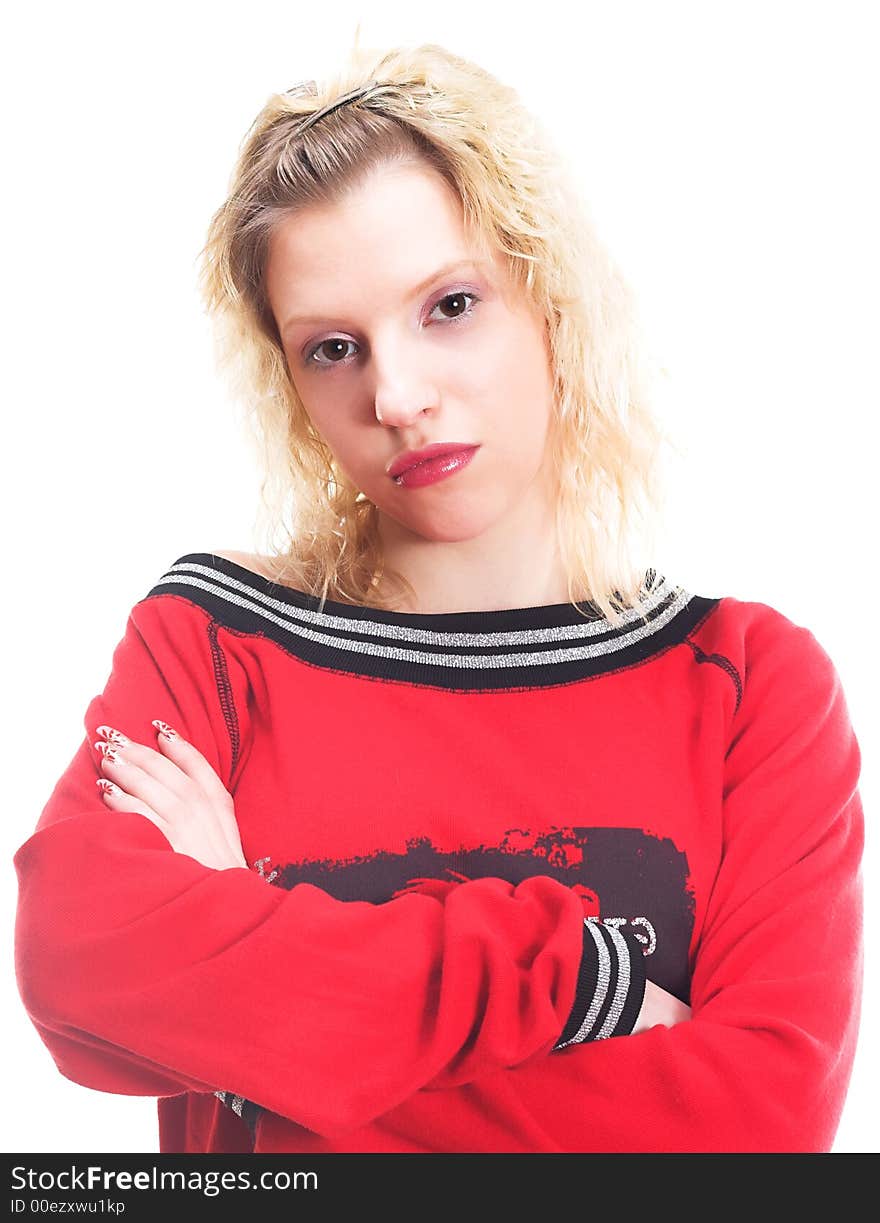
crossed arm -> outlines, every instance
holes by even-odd
[[[230,800],[215,788],[225,771],[213,746],[226,730],[198,684],[169,707],[169,688],[135,624],[120,649],[116,679],[90,707],[86,724],[129,731],[128,761],[101,765],[100,773],[120,785],[118,799],[97,797],[94,738],[83,744],[54,791],[36,831],[15,855],[20,882],[16,960],[24,1003],[62,1074],[97,1090],[153,1095],[229,1091],[320,1134],[365,1124],[424,1089],[493,1082],[512,1116],[524,1110],[557,1150],[827,1150],[845,1094],[857,1031],[860,946],[862,812],[856,788],[858,757],[834,673],[814,655],[790,715],[774,709],[773,675],[755,674],[725,766],[725,856],[706,912],[692,980],[692,1012],[648,984],[632,1035],[556,1049],[576,992],[582,921],[581,900],[556,880],[536,876],[517,886],[485,878],[453,887],[443,899],[414,893],[380,905],[335,900],[307,883],[286,893],[245,868]],[[180,737],[147,748],[151,715],[162,712],[180,727]],[[356,1036],[361,1075],[354,1082],[339,1059]],[[136,789],[134,743],[153,763]],[[205,769],[180,769],[187,746],[200,755]],[[281,962],[289,973],[275,991],[265,990]],[[751,733],[758,717],[769,718],[773,733]],[[831,889],[835,903],[819,909],[814,897]],[[153,820],[134,803],[155,804]]]
[[[159,828],[175,852],[187,854],[213,870],[248,867],[241,844],[233,799],[214,770],[199,750],[165,722],[157,722],[157,748],[135,742],[116,727],[98,726],[96,746],[103,776],[111,785],[101,787],[108,809],[142,814]],[[632,1029],[633,1035],[659,1024],[669,1028],[690,1018],[690,1006],[651,981],[646,979],[643,1001]]]

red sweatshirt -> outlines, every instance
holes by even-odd
[[[53,790],[34,833],[17,851],[16,969],[23,1003],[62,1074],[94,1090],[158,1097],[160,1149],[167,1152],[818,1151],[830,1149],[851,1075],[862,985],[860,752],[835,667],[812,633],[763,603],[694,596],[654,575],[641,612],[629,611],[619,626],[565,604],[500,611],[419,615],[320,602],[207,552],[181,556],[131,612],[104,691],[87,706],[85,739]],[[248,868],[214,870],[179,852],[143,814],[109,810],[98,787],[97,726],[108,725],[154,748],[153,718],[166,721],[201,751],[232,795]],[[693,1007],[691,1021],[630,1035],[646,975]]]

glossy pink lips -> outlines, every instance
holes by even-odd
[[[404,487],[421,487],[449,477],[468,465],[479,447],[472,447],[444,454],[435,458],[418,463],[407,469],[395,478],[395,483]]]

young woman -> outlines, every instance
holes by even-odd
[[[158,1096],[162,1151],[588,1151],[827,1150],[833,1140],[855,1052],[860,976],[860,756],[834,665],[812,634],[764,604],[692,595],[637,560],[635,522],[654,527],[660,440],[629,294],[580,211],[548,140],[508,87],[440,47],[357,53],[337,80],[272,97],[251,129],[204,251],[204,295],[264,442],[269,517],[288,534],[263,556],[208,550],[181,555],[132,610],[105,689],[86,710],[86,737],[15,860],[20,882],[16,960],[23,1001],[63,1075],[94,1089]]]

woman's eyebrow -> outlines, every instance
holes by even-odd
[[[417,297],[433,282],[454,273],[462,272],[467,269],[475,270],[485,275],[489,275],[489,267],[483,262],[473,258],[466,258],[449,263],[436,270],[416,285],[408,294],[408,299]],[[311,323],[320,322],[336,316],[327,314],[321,315],[292,315],[286,319],[281,329],[282,335],[292,325],[300,323]]]

